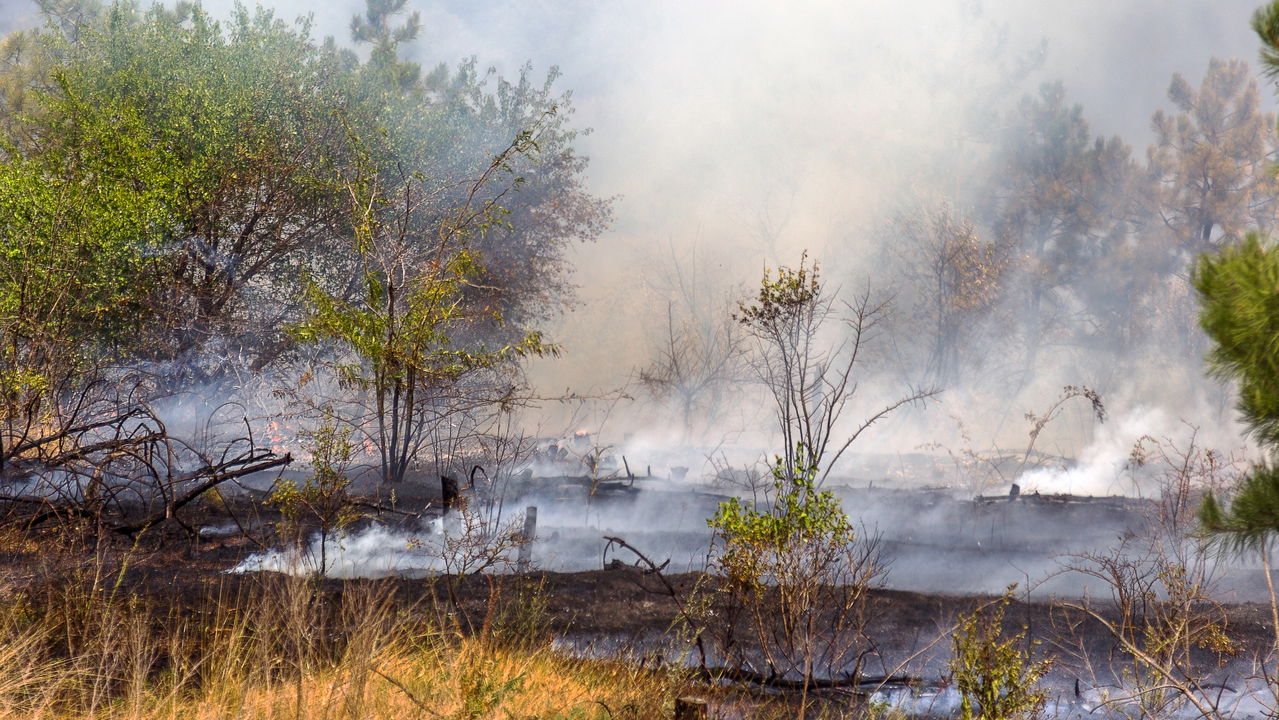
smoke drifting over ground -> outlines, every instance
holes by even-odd
[[[795,264],[805,248],[824,262],[830,287],[896,291],[879,230],[911,197],[957,196],[976,181],[974,160],[1000,141],[1015,103],[1047,81],[1063,81],[1069,103],[1079,102],[1095,136],[1120,134],[1139,158],[1153,137],[1149,118],[1167,105],[1167,84],[1178,71],[1197,83],[1210,57],[1256,57],[1256,42],[1247,25],[1255,0],[1194,4],[1084,2],[1047,6],[973,0],[934,0],[907,4],[816,2],[797,6],[758,2],[604,4],[576,2],[554,4],[437,2],[411,2],[422,14],[423,33],[408,53],[428,67],[472,57],[509,79],[527,62],[537,76],[555,65],[563,72],[555,87],[571,93],[576,125],[594,129],[578,145],[591,159],[591,191],[619,198],[613,230],[596,244],[578,246],[574,256],[580,303],[551,334],[566,349],[563,358],[534,362],[532,377],[543,393],[585,393],[622,386],[651,355],[668,302],[673,299],[672,264],[689,263],[696,248],[696,282],[727,298],[754,284],[765,265]],[[905,452],[930,442],[960,443],[944,418],[959,406],[976,444],[1004,444],[1024,436],[1017,419],[1067,384],[1100,385],[1108,400],[1118,388],[1138,387],[1113,415],[1155,407],[1198,424],[1219,423],[1230,413],[1183,402],[1186,384],[1201,385],[1196,375],[1152,384],[1140,369],[1102,379],[1065,353],[1005,396],[992,412],[973,412],[973,406],[997,405],[962,386],[946,385],[948,410],[916,416],[921,428],[896,427],[891,443]],[[310,16],[315,35],[347,40],[350,19],[363,5],[353,0],[316,7],[288,0],[269,4],[283,18]],[[737,407],[703,421],[718,441],[746,431],[760,444],[772,443],[757,409]],[[615,435],[669,425],[661,412],[631,404],[609,418]],[[35,22],[32,3],[11,1],[0,21],[14,27]],[[883,376],[885,398],[919,374],[896,366]],[[1075,427],[1062,450],[1077,453],[1088,442],[1089,428]],[[549,434],[563,430],[569,414],[552,411],[541,427]],[[204,5],[217,16],[227,16],[236,3],[211,0]],[[1268,87],[1261,94],[1264,108],[1274,107]],[[902,362],[886,349],[880,364]]]
[[[960,198],[981,180],[982,160],[1007,140],[1013,108],[1047,81],[1062,81],[1068,104],[1081,103],[1091,136],[1121,135],[1139,160],[1152,140],[1151,113],[1168,106],[1168,81],[1180,71],[1196,86],[1211,57],[1255,57],[1257,44],[1247,25],[1257,0],[1195,4],[1087,2],[1045,4],[937,0],[895,5],[879,2],[812,2],[489,3],[412,1],[422,14],[423,35],[408,53],[426,67],[473,57],[509,79],[529,62],[536,77],[557,65],[562,73],[554,87],[572,93],[573,123],[594,130],[577,141],[590,160],[590,192],[617,200],[612,231],[571,253],[580,302],[549,335],[565,347],[561,358],[534,361],[530,377],[543,394],[590,394],[631,385],[602,402],[549,404],[526,419],[529,435],[549,436],[585,428],[609,454],[668,477],[680,466],[693,478],[732,482],[778,449],[765,396],[744,381],[732,387],[718,407],[700,409],[693,432],[676,420],[671,405],[650,401],[630,382],[660,344],[668,309],[683,302],[691,312],[723,317],[768,266],[797,264],[804,249],[822,261],[827,285],[850,295],[866,286],[910,304],[889,260],[896,249],[882,228],[915,199]],[[1022,492],[1148,495],[1124,473],[1134,444],[1145,435],[1184,444],[1197,425],[1199,444],[1233,450],[1241,444],[1226,391],[1201,378],[1199,335],[1167,339],[1174,362],[1137,355],[1125,366],[1095,362],[1084,350],[1046,345],[1035,374],[1007,374],[989,338],[1021,310],[1010,303],[1006,313],[978,323],[966,342],[979,359],[964,380],[947,386],[940,404],[905,410],[868,430],[849,456],[832,477],[845,487],[945,485],[969,496],[1020,481]],[[595,566],[602,532],[650,533],[653,550],[689,570],[705,552],[705,507],[664,513],[673,499],[656,488],[637,504],[592,508],[540,498],[546,562],[565,569]],[[415,538],[431,534],[424,528],[403,533],[377,528],[335,543],[342,573],[440,568]],[[892,335],[910,326],[888,324],[876,341],[850,421],[893,401],[905,386],[928,380]],[[1029,427],[1022,414],[1041,411],[1069,384],[1101,390],[1111,419],[1099,425],[1087,408],[1071,402],[1049,425],[1033,449],[1058,461],[1019,477],[989,472],[995,457],[1023,452]],[[350,18],[364,3],[348,0],[332,4],[273,3],[281,18],[311,15],[315,34],[346,40]],[[870,526],[893,527],[895,542],[911,543],[897,524],[951,523],[949,511],[907,519],[893,504],[849,494],[850,511]],[[32,4],[6,4],[0,31],[32,23]],[[912,569],[910,559],[899,562],[897,582],[908,586],[936,569]],[[977,530],[947,528],[979,554]],[[204,3],[213,14],[226,17],[235,3],[219,0]],[[571,528],[591,542],[550,543],[551,532],[567,538]],[[937,458],[909,470],[914,453]],[[1003,575],[987,574],[991,591],[1005,583]],[[1275,104],[1268,86],[1260,93],[1265,109]],[[280,556],[263,560],[261,567],[285,567]]]
[[[1018,482],[1027,492],[1064,493],[1083,495],[1111,495],[1142,494],[1143,488],[1135,485],[1127,470],[1131,464],[1133,447],[1145,436],[1174,439],[1183,445],[1190,441],[1193,430],[1158,408],[1136,408],[1131,412],[1098,428],[1090,443],[1081,450],[1075,465],[1065,468],[1038,468],[1021,476]],[[1148,491],[1158,492],[1158,488],[1144,488]]]
[[[1062,80],[1070,103],[1079,102],[1095,136],[1120,134],[1139,158],[1153,138],[1150,117],[1167,106],[1168,81],[1178,71],[1197,83],[1210,57],[1256,57],[1256,42],[1247,24],[1256,3],[1246,0],[1209,6],[1086,2],[1051,8],[1014,2],[806,3],[799,7],[762,3],[649,3],[631,6],[422,3],[424,31],[417,57],[428,63],[472,56],[510,77],[527,61],[539,72],[555,64],[564,72],[558,86],[572,91],[577,123],[595,130],[582,140],[596,193],[620,196],[614,230],[597,244],[580,247],[575,257],[581,302],[554,334],[565,346],[564,358],[535,364],[532,376],[547,393],[620,387],[651,354],[668,304],[675,296],[672,264],[691,264],[690,248],[696,248],[696,282],[729,295],[755,283],[764,265],[794,264],[805,248],[824,262],[832,288],[893,290],[876,230],[909,198],[959,194],[972,183],[973,160],[997,142],[1017,101],[1047,81]],[[1204,384],[1196,372],[1163,384],[1139,369],[1120,377],[1101,377],[1064,353],[988,413],[990,387],[971,394],[963,387],[947,387],[944,410],[914,415],[921,428],[897,427],[887,441],[904,452],[930,442],[961,443],[945,416],[962,413],[976,444],[1010,444],[1026,436],[1020,415],[1050,401],[1063,384],[1099,384],[1116,416],[1163,406],[1168,416],[1206,426],[1230,419],[1224,403],[1185,402],[1220,390],[1186,390]],[[756,397],[712,420],[714,441],[748,438],[767,446]],[[670,428],[669,418],[633,403],[610,416],[614,441],[630,430],[668,440],[648,428]],[[1052,428],[1064,454],[1078,453],[1089,441],[1091,424]],[[910,373],[888,373],[881,396],[891,396]],[[1273,94],[1262,88],[1263,107],[1273,107]],[[570,422],[555,414],[548,428]]]

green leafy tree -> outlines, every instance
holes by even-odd
[[[377,124],[386,130],[385,139],[365,138],[382,172],[381,182],[390,188],[406,175],[420,174],[438,201],[415,216],[418,235],[431,236],[431,228],[449,221],[455,207],[471,202],[495,209],[483,234],[466,236],[465,249],[477,256],[479,277],[464,290],[468,305],[497,309],[503,321],[473,326],[472,332],[493,341],[518,342],[521,335],[556,316],[574,290],[568,281],[571,271],[565,252],[570,242],[596,240],[612,221],[612,199],[596,197],[586,190],[584,179],[589,160],[575,150],[575,143],[586,131],[573,128],[571,95],[554,89],[561,73],[553,66],[539,82],[529,64],[510,79],[482,69],[475,57],[452,67],[441,64],[423,73],[415,63],[399,58],[400,50],[420,32],[417,13],[405,14],[405,0],[366,0],[366,11],[352,19],[355,42],[369,46],[371,59],[360,69],[362,102],[378,109]],[[520,153],[506,157],[500,173],[505,179],[474,187],[474,176],[522,135],[527,139]]]
[[[292,329],[296,337],[307,343],[333,341],[353,358],[340,361],[336,369],[343,385],[358,392],[361,398],[349,414],[351,423],[378,449],[382,479],[393,484],[402,481],[435,427],[446,424],[456,413],[474,410],[495,400],[482,390],[495,388],[490,384],[463,387],[470,378],[505,366],[522,357],[556,351],[533,331],[516,342],[491,349],[480,342],[457,339],[476,318],[476,311],[465,302],[465,287],[479,272],[475,255],[457,246],[461,238],[484,230],[494,209],[493,203],[463,204],[448,219],[434,227],[424,226],[417,217],[418,212],[435,213],[421,178],[404,178],[398,187],[382,188],[376,168],[365,164],[366,170],[350,179],[349,189],[362,284],[359,292],[335,297],[313,280],[306,289],[307,316]],[[528,143],[527,136],[521,136],[505,151],[494,158],[487,171],[474,181],[472,197]],[[498,314],[490,309],[481,320],[502,321]],[[429,255],[418,251],[425,243],[435,248]]]
[[[353,16],[351,24],[351,36],[357,43],[368,44],[371,48],[370,67],[376,72],[383,73],[391,85],[400,90],[412,90],[420,80],[421,67],[415,63],[402,61],[399,56],[399,49],[401,45],[415,40],[420,32],[420,13],[414,11],[406,17],[403,24],[395,26],[395,16],[404,12],[407,0],[366,0],[366,12]]]
[[[537,84],[526,69],[514,83],[475,71],[476,61],[423,74],[399,55],[416,33],[416,20],[398,24],[404,2],[371,2],[355,37],[377,47],[367,60],[332,41],[314,42],[307,23],[286,24],[266,10],[238,8],[221,23],[190,2],[142,8],[132,1],[47,0],[45,28],[8,37],[0,77],[0,243],[0,332],[6,355],[0,359],[8,431],[0,462],[45,445],[71,452],[57,417],[66,404],[84,409],[84,388],[138,390],[137,401],[205,379],[237,384],[248,375],[314,361],[338,370],[338,375],[354,432],[381,449],[384,477],[400,480],[432,428],[444,428],[461,413],[484,413],[509,400],[521,356],[550,351],[534,327],[561,308],[568,293],[566,243],[596,237],[608,221],[609,203],[583,190],[586,159],[577,154],[567,95],[553,90],[556,72]],[[138,385],[119,382],[127,368],[145,367],[149,377]],[[115,432],[132,410],[117,408]]]
[[[418,32],[415,18],[397,24],[405,2],[372,2],[353,28],[355,40],[374,46],[367,62],[332,42],[314,43],[307,25],[289,26],[266,10],[239,10],[220,23],[193,4],[142,9],[130,1],[106,6],[94,0],[48,3],[49,24],[42,30],[14,35],[6,40],[8,65],[0,75],[0,104],[15,111],[2,119],[11,154],[73,159],[84,184],[128,179],[140,193],[162,196],[170,216],[139,238],[143,251],[167,265],[147,304],[146,344],[137,353],[148,360],[184,359],[182,366],[215,378],[231,370],[218,357],[260,369],[291,358],[296,339],[285,330],[302,316],[302,277],[310,278],[338,297],[361,287],[360,257],[351,250],[355,219],[345,198],[356,147],[374,157],[386,188],[419,174],[436,197],[412,216],[419,237],[449,220],[453,209],[472,199],[494,209],[488,232],[466,238],[480,277],[462,293],[467,306],[497,308],[504,321],[471,325],[470,334],[511,342],[562,307],[570,292],[565,248],[572,239],[594,240],[609,222],[610,202],[590,195],[582,185],[587,160],[575,152],[569,97],[553,92],[554,70],[543,84],[534,83],[527,68],[514,83],[477,71],[475,61],[425,74],[398,56]],[[471,180],[518,135],[537,126],[538,134],[520,156],[503,165],[504,181],[487,183],[473,199]],[[113,126],[135,147],[154,150],[146,164],[129,154],[100,153],[101,129]],[[430,243],[413,250],[429,256]]]
[[[74,41],[49,33],[36,38],[56,50],[60,62],[50,71],[54,84],[30,130],[39,137],[26,155],[65,159],[89,183],[132,183],[140,195],[160,198],[169,216],[138,238],[139,248],[162,261],[167,282],[152,287],[150,341],[143,354],[152,359],[209,357],[207,342],[213,339],[231,339],[230,355],[249,351],[261,363],[280,326],[268,308],[288,308],[291,283],[305,254],[313,258],[337,251],[335,241],[343,233],[342,188],[335,170],[345,163],[347,105],[342,55],[316,49],[305,36],[260,9],[254,15],[241,8],[224,28],[196,6],[170,11],[158,6],[144,12],[122,3],[109,8],[101,24],[80,29]]]
[[[17,458],[61,454],[67,450],[65,431],[89,421],[73,408],[85,409],[102,365],[133,350],[129,339],[139,331],[138,316],[157,277],[155,262],[144,254],[136,239],[166,217],[163,205],[123,184],[104,182],[89,188],[76,181],[66,168],[15,159],[0,163],[0,459],[0,470]],[[118,147],[104,137],[103,152],[138,150]]]
[[[1202,305],[1200,322],[1213,344],[1209,357],[1210,369],[1220,378],[1236,382],[1239,391],[1238,410],[1249,431],[1264,449],[1267,457],[1253,466],[1233,491],[1228,506],[1211,494],[1206,497],[1200,511],[1201,526],[1208,534],[1235,551],[1257,552],[1261,557],[1270,594],[1277,648],[1279,644],[1279,608],[1270,571],[1270,547],[1279,532],[1279,468],[1275,464],[1275,453],[1279,446],[1279,359],[1276,354],[1276,340],[1279,334],[1279,256],[1272,244],[1251,233],[1239,245],[1201,256],[1192,277]]]
[[[1258,233],[1248,233],[1239,244],[1229,245],[1199,256],[1191,279],[1201,302],[1200,323],[1213,345],[1208,360],[1211,371],[1220,378],[1236,382],[1239,395],[1237,408],[1248,430],[1263,448],[1264,458],[1250,469],[1231,493],[1228,505],[1209,493],[1200,508],[1199,519],[1204,533],[1235,551],[1257,552],[1260,556],[1269,593],[1272,627],[1275,633],[1275,650],[1279,652],[1279,603],[1271,573],[1270,549],[1279,531],[1279,469],[1274,462],[1279,446],[1279,363],[1276,359],[1276,342],[1279,337],[1279,251]],[[1262,42],[1263,71],[1272,79],[1279,76],[1279,3],[1270,3],[1256,12],[1252,25]]]
[[[1279,467],[1274,462],[1279,443],[1279,363],[1276,359],[1276,340],[1279,336],[1279,251],[1252,232],[1240,243],[1200,257],[1192,278],[1202,304],[1200,322],[1213,344],[1208,363],[1216,376],[1236,382],[1239,394],[1238,407],[1243,422],[1265,451],[1263,460],[1253,465],[1232,491],[1226,504],[1210,493],[1200,507],[1199,520],[1205,535],[1235,552],[1254,552],[1259,555],[1268,587],[1275,649],[1279,651],[1279,603],[1272,576],[1271,547],[1279,532]],[[1279,690],[1271,688],[1279,698]]]
[[[1279,448],[1279,359],[1275,345],[1279,332],[1279,255],[1272,244],[1251,233],[1242,243],[1224,248],[1219,253],[1202,255],[1191,277],[1202,304],[1200,323],[1214,344],[1209,357],[1210,369],[1220,378],[1238,382],[1240,413],[1249,430],[1262,445],[1268,448]]]

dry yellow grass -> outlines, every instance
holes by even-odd
[[[305,673],[301,684],[288,680],[225,683],[186,694],[162,687],[149,689],[93,716],[105,718],[186,718],[195,719],[232,718],[292,719],[297,718],[383,718],[399,720],[418,717],[463,718],[661,718],[668,693],[662,679],[641,675],[619,664],[566,659],[544,650],[503,650],[465,639],[453,646],[402,651],[385,650],[375,656]]]
[[[116,720],[247,718],[305,720],[443,718],[460,720],[470,718],[650,718],[668,716],[678,678],[647,672],[625,663],[565,657],[552,649],[541,634],[528,635],[528,616],[513,622],[487,622],[479,633],[464,633],[428,613],[407,611],[378,586],[359,585],[326,599],[303,581],[280,579],[238,600],[210,600],[207,611],[196,612],[154,608],[136,599],[118,597],[109,589],[69,589],[32,598],[16,593],[0,594],[0,718],[96,718]]]

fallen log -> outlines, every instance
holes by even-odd
[[[921,678],[903,675],[887,676],[865,676],[855,677],[850,675],[834,678],[811,678],[806,681],[802,678],[783,677],[773,673],[767,674],[739,668],[717,667],[700,668],[696,671],[705,681],[714,682],[727,680],[776,689],[790,690],[817,689],[845,689],[860,694],[868,694],[886,685],[915,686],[923,683]]]

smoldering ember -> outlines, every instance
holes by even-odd
[[[1279,536],[1279,120],[1279,2],[1037,4],[1002,0],[637,3],[387,0],[262,4],[133,0],[6,0],[0,17],[0,718],[678,718],[1258,718],[1279,716],[1279,601],[1269,554]]]

